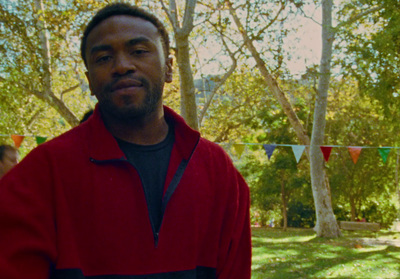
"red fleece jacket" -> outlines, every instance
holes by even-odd
[[[187,278],[250,279],[251,243],[249,216],[249,189],[225,152],[219,146],[200,137],[198,133],[188,127],[180,116],[165,106],[165,116],[175,125],[175,141],[165,184],[166,206],[159,234],[155,235],[152,230],[144,194],[138,173],[126,160],[116,141],[104,126],[98,107],[88,121],[60,136],[39,146],[24,158],[19,164],[0,180],[0,278],[7,279],[87,278],[98,275],[108,275],[112,278],[120,278],[124,275],[137,276],[149,275],[149,278]],[[158,237],[158,246],[154,243]]]

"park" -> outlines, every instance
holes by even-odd
[[[157,15],[167,27],[171,43],[170,55],[173,59],[173,81],[164,87],[163,103],[181,114],[191,128],[200,132],[203,137],[224,149],[249,186],[251,203],[250,214],[253,249],[251,278],[400,278],[400,73],[400,8],[398,0],[330,0],[312,1],[292,0],[267,1],[133,0],[128,2],[139,5]],[[97,10],[111,1],[94,1],[0,0],[0,144],[15,145],[22,159],[36,147],[79,125],[84,114],[95,107],[97,100],[91,95],[79,49],[80,36],[87,20]]]
[[[281,278],[371,278],[400,278],[400,272],[398,264],[400,258],[400,232],[382,231],[378,232],[362,231],[345,231],[342,238],[315,238],[315,232],[309,229],[290,229],[286,231],[268,228],[253,228],[253,256],[252,279],[272,278],[276,279]]]

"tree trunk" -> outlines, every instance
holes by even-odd
[[[318,237],[336,237],[340,236],[340,231],[333,212],[330,196],[330,190],[328,178],[323,167],[323,161],[319,161],[320,165],[315,164],[311,170],[311,176],[313,193],[317,219],[316,231]],[[230,2],[227,2],[231,14],[238,29],[241,33],[247,47],[256,61],[257,66],[261,73],[269,89],[277,99],[281,105],[301,143],[308,146],[310,145],[310,140],[308,136],[285,94],[280,88],[277,82],[269,72],[264,62],[246,32]],[[323,159],[319,146],[314,145],[311,141],[311,149],[307,148],[306,156],[311,162],[313,156],[317,158]],[[319,113],[321,109],[325,108],[323,112],[323,118],[325,115],[326,109],[326,102],[325,107],[321,106],[317,112]],[[313,132],[320,129],[319,122],[317,122],[317,126],[313,127]],[[328,77],[328,81],[327,85],[329,86],[329,77],[330,65],[329,63]],[[314,114],[314,125],[315,125],[315,118],[321,117]],[[332,42],[330,42],[330,49],[332,49]],[[324,129],[320,132],[324,133]]]
[[[281,185],[281,191],[282,207],[283,225],[283,230],[286,231],[287,229],[287,205],[285,189],[285,184],[283,179],[282,178]]]
[[[181,114],[191,128],[198,130],[197,106],[195,96],[195,90],[192,71],[191,72],[189,49],[188,41],[188,37],[176,36],[177,58],[177,62],[179,69],[180,84],[181,98]]]
[[[36,12],[38,15],[42,14],[42,19],[38,18],[37,20],[37,24],[39,35],[40,45],[40,49],[43,62],[42,66],[43,82],[42,87],[42,91],[31,91],[33,94],[51,106],[73,127],[79,124],[79,122],[75,115],[69,110],[62,100],[56,97],[52,90],[51,75],[51,59],[49,37],[48,39],[46,22],[44,18],[44,8],[42,0],[35,0],[34,3]]]
[[[349,199],[350,206],[351,208],[350,207],[351,217],[351,221],[356,221],[357,214],[356,211],[356,207],[354,198],[351,195]]]
[[[329,183],[326,174],[324,166],[324,159],[319,146],[324,145],[324,139],[326,120],[326,113],[328,92],[330,79],[330,75],[332,52],[332,48],[334,37],[332,26],[332,0],[322,0],[323,15],[322,38],[322,53],[320,65],[320,75],[314,112],[314,119],[312,133],[310,152],[310,164],[312,187],[316,211],[316,215],[317,223],[315,229],[318,236],[329,237],[339,237],[341,233],[335,218],[332,207]]]
[[[197,0],[186,0],[184,18],[181,28],[178,18],[178,12],[175,0],[170,0],[169,7],[169,11],[161,0],[163,8],[167,14],[170,21],[173,27],[176,46],[176,57],[179,71],[181,98],[181,114],[188,124],[188,125],[197,131],[199,126],[198,122],[196,100],[195,97],[195,89],[190,60],[189,35],[193,28],[193,16]]]
[[[396,188],[398,200],[399,205],[400,203],[400,193],[399,176],[399,161],[400,159],[399,152],[397,149],[396,158],[396,163],[395,180]],[[400,218],[400,212],[398,212],[398,216],[396,217]]]

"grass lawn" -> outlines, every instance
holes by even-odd
[[[313,230],[309,229],[289,229],[285,232],[279,229],[263,228],[253,228],[253,254],[252,279],[289,278],[383,278],[400,278],[400,233],[381,230],[377,233],[369,232],[356,232],[342,231],[344,237],[338,238],[317,238]]]

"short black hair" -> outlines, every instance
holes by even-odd
[[[6,151],[11,151],[18,152],[17,149],[10,145],[5,144],[1,144],[3,145],[0,145],[0,161],[3,161],[4,157]]]
[[[137,6],[130,5],[130,4],[121,2],[117,2],[106,6],[98,11],[85,28],[83,36],[81,40],[81,56],[87,68],[87,63],[85,51],[86,51],[87,38],[90,32],[100,23],[106,19],[113,16],[120,15],[126,15],[143,19],[153,24],[157,29],[162,38],[165,54],[167,58],[169,56],[170,46],[169,37],[168,33],[163,24],[157,17],[145,10]]]

